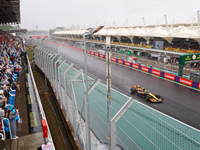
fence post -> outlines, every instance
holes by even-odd
[[[49,71],[50,76],[50,80],[53,85],[53,61],[58,55],[57,54],[52,58],[50,58],[50,65],[49,63],[50,67],[50,73]]]
[[[58,91],[57,98],[58,100],[58,95],[60,98],[61,108],[63,108],[62,105],[62,101],[60,93],[61,94],[62,94],[61,89],[62,91],[62,88],[60,80],[60,70],[61,66],[65,63],[66,59],[60,64],[60,66],[58,68],[58,78],[57,91]]]
[[[69,117],[68,119],[69,114],[68,103],[68,98],[69,100],[67,93],[67,87],[66,83],[67,85],[66,76],[67,72],[72,68],[73,64],[74,63],[70,64],[66,70],[65,69],[64,76],[64,85],[65,93],[65,97],[67,97],[67,100],[65,104],[67,113],[66,112],[67,116],[66,114],[67,118],[67,121],[69,121]],[[68,90],[68,92],[69,92],[69,91]]]
[[[74,88],[73,83],[76,79],[83,71],[81,68],[77,73],[72,79],[71,82],[72,96],[72,104],[73,102],[72,107],[73,112],[74,110],[73,115],[73,121],[74,133],[77,133],[76,132],[76,128],[77,130],[76,125],[76,98]],[[77,140],[77,135],[75,134],[75,140],[76,138]]]
[[[50,52],[47,48],[47,50],[44,54],[43,61],[44,59],[44,71],[46,77],[47,71],[47,58],[49,52]]]
[[[56,65],[61,59],[62,58],[61,55],[55,63],[54,62],[54,67],[55,75],[53,79],[54,83],[53,81],[54,92],[56,92],[56,82],[57,78]],[[54,74],[53,73],[53,75],[54,75]],[[56,94],[57,96],[57,93]]]
[[[129,99],[121,108],[115,115],[111,120],[111,150],[115,150],[116,146],[116,123],[126,111],[133,103],[134,102],[132,98],[129,98]]]

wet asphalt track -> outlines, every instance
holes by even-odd
[[[115,63],[111,63],[112,81],[112,88],[113,88],[129,96],[131,96],[141,102],[166,114],[195,128],[200,129],[200,92],[189,88],[157,77],[126,67],[120,65]],[[101,59],[94,56],[88,55],[87,59],[88,61],[88,74],[94,78],[100,78],[102,83],[106,83],[106,61]],[[64,47],[58,46],[59,54],[63,59],[67,59],[67,64],[73,63],[75,68],[80,69],[84,69],[84,56],[83,52],[82,52]],[[131,95],[129,91],[130,91],[130,87],[135,84],[137,84],[147,89],[151,92],[155,94],[155,93],[159,93],[164,99],[164,103],[152,103],[145,100],[145,98],[138,97],[137,95]]]

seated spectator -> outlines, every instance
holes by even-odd
[[[0,90],[0,99],[2,100],[7,99],[4,94],[4,91],[2,90]]]
[[[11,88],[16,90],[17,88],[19,92],[20,90],[20,83],[18,81],[18,84],[16,80],[12,83]]]

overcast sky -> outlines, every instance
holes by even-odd
[[[72,24],[76,26],[79,25],[82,29],[84,26],[89,27],[89,26],[94,27],[98,25],[112,26],[115,20],[117,26],[123,26],[128,19],[128,26],[133,26],[142,25],[143,23],[142,16],[144,18],[146,25],[151,25],[162,24],[165,22],[164,15],[167,14],[168,23],[171,24],[175,19],[174,23],[192,23],[193,18],[195,17],[195,22],[197,22],[197,11],[200,10],[200,0],[20,0],[21,22],[21,27],[30,30],[34,30],[37,28],[34,26],[38,26],[37,30],[46,30],[51,29],[55,27],[66,27],[70,28]]]

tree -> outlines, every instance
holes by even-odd
[[[7,25],[0,25],[0,30],[5,30],[3,31],[13,29],[13,26]]]

